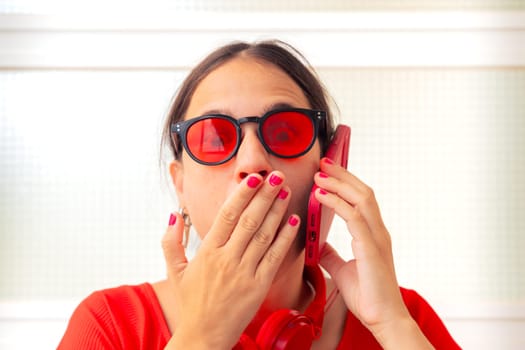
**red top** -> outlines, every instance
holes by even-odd
[[[164,349],[171,336],[158,300],[151,285],[147,283],[135,286],[124,286],[95,292],[81,302],[71,317],[66,331],[57,349],[144,349],[149,350]],[[461,349],[452,338],[442,322],[434,311],[426,301],[414,291],[401,288],[403,298],[412,316],[416,321],[423,332],[436,349]],[[352,313],[348,311],[344,334],[337,349],[382,349],[373,336]]]

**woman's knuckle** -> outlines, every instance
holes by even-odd
[[[219,212],[220,218],[221,220],[228,225],[234,225],[237,219],[237,215],[232,211],[226,208],[224,208]]]
[[[269,244],[273,238],[273,236],[268,231],[264,230],[258,230],[255,234],[253,240],[257,243],[264,246]]]
[[[371,187],[366,187],[363,194],[363,202],[367,204],[371,203],[375,200],[375,196],[374,191]]]
[[[168,251],[171,247],[171,241],[166,239],[162,239],[161,241],[161,245],[162,249],[164,252]]]
[[[242,216],[240,220],[239,221],[239,226],[243,229],[250,232],[257,230],[257,229],[259,226],[259,222],[251,217],[249,216]]]
[[[265,254],[265,259],[271,266],[280,262],[282,258],[282,255],[274,249],[269,249],[266,255]]]
[[[386,231],[384,231],[384,233],[382,237],[381,246],[382,250],[387,251],[391,251],[392,247],[392,240],[390,234]]]
[[[360,220],[362,216],[361,215],[360,211],[358,207],[355,206],[350,208],[348,214],[348,218],[353,221]]]

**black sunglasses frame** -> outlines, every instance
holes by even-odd
[[[173,136],[177,135],[186,151],[191,158],[198,163],[210,166],[219,165],[225,163],[234,157],[237,153],[242,141],[241,137],[242,135],[241,125],[250,122],[258,123],[257,132],[258,138],[268,153],[281,158],[296,158],[301,156],[308,152],[314,144],[320,132],[324,126],[326,118],[326,112],[317,110],[298,108],[285,108],[283,109],[277,109],[269,111],[262,116],[250,116],[237,119],[227,115],[221,114],[210,114],[201,116],[171,124],[171,131],[174,145],[178,144]],[[288,156],[284,156],[276,153],[265,143],[262,134],[262,126],[268,118],[275,114],[285,112],[294,112],[302,114],[308,117],[311,121],[314,129],[313,137],[307,148],[300,153]],[[236,132],[236,146],[229,156],[222,160],[217,162],[206,162],[196,157],[189,148],[186,137],[187,132],[192,125],[202,120],[211,118],[216,118],[229,121],[235,126]]]

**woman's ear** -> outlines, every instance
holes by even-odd
[[[183,169],[182,164],[179,160],[175,160],[170,163],[169,168],[170,173],[171,177],[177,196],[179,200],[179,205],[183,205],[182,201],[183,189]]]

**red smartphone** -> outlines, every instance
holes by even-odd
[[[309,197],[306,234],[305,255],[305,264],[309,266],[315,266],[319,263],[321,247],[325,244],[332,221],[334,217],[334,210],[322,206],[320,202],[316,199],[314,193],[318,186],[314,184]],[[332,140],[325,154],[326,157],[332,160],[336,163],[346,168],[348,163],[348,158],[351,130],[349,126],[343,125],[338,125]]]

